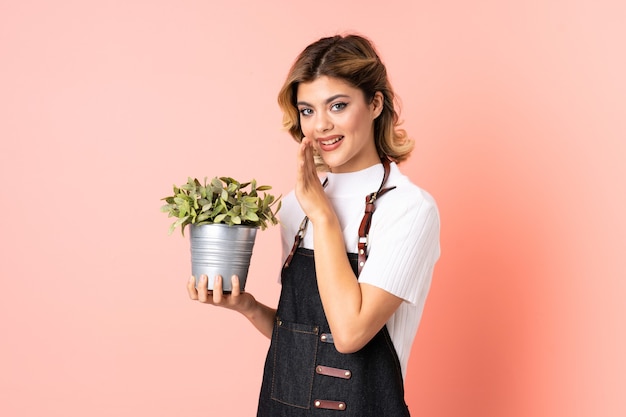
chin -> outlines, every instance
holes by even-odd
[[[337,169],[339,169],[345,165],[344,163],[335,161],[331,159],[329,160],[323,159],[324,164],[327,166],[330,171],[334,171]]]

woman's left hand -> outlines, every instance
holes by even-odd
[[[314,145],[311,140],[305,137],[303,138],[298,151],[298,171],[296,180],[295,193],[300,205],[312,223],[334,211],[325,193],[322,185],[318,176],[314,160]]]

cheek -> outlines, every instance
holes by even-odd
[[[362,116],[364,117],[359,118],[359,120],[355,120],[355,123],[353,124],[353,128],[362,132],[368,132],[372,130],[374,125],[374,123],[371,119],[366,116]]]
[[[302,119],[301,117],[300,122],[300,128],[304,136],[309,136],[312,132],[312,124],[310,120],[311,119]]]

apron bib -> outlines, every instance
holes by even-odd
[[[404,387],[400,363],[386,327],[382,328],[367,345],[357,352],[349,354],[338,353],[333,343],[333,339],[322,305],[316,279],[314,251],[298,247],[307,223],[305,218],[282,273],[282,287],[270,346],[266,359],[258,409],[257,417],[337,416],[366,417],[408,417],[409,413],[404,398]],[[366,211],[360,232],[364,245],[359,245],[359,254],[347,254],[356,276],[365,262],[367,237],[376,198],[391,189],[382,190],[382,185],[378,192],[370,194],[366,199]],[[382,184],[386,182],[389,170],[388,161],[383,161],[385,175]]]

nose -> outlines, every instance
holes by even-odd
[[[321,112],[316,114],[315,127],[318,132],[325,132],[333,128],[332,122],[328,116],[325,113]]]

